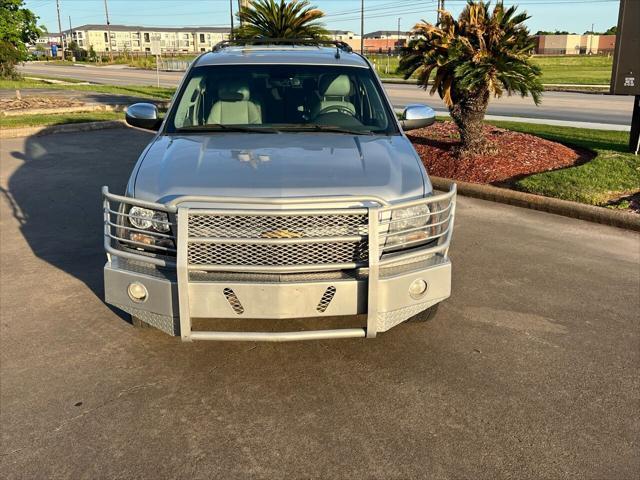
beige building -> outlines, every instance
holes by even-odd
[[[564,55],[597,54],[608,54],[612,53],[615,46],[615,35],[593,35],[589,34],[583,35],[567,34],[569,35],[541,35],[537,36],[536,54]]]
[[[151,52],[152,42],[159,41],[162,53],[198,53],[209,50],[216,44],[221,41],[229,38],[229,29],[222,27],[155,27],[116,25],[97,25],[91,24],[77,27],[63,32],[66,41],[75,40],[80,48],[88,51],[91,46],[98,54],[111,51],[115,53],[128,52]]]

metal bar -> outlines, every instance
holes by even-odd
[[[190,208],[190,214],[195,215],[202,214],[206,215],[227,216],[280,216],[284,217],[291,216],[311,216],[338,215],[342,216],[347,215],[366,215],[368,210],[365,208],[350,208],[334,209],[330,208],[307,210],[308,209],[290,210],[254,209],[253,210],[231,209],[218,209],[196,208]]]
[[[404,217],[400,219],[392,220],[394,219],[383,220],[379,221],[381,226],[389,225],[408,220],[411,220],[419,218],[428,217],[441,214],[447,212],[451,206],[451,202],[449,202],[449,205],[444,209],[433,212],[426,214],[416,215],[408,217]]]
[[[449,229],[447,226],[447,229],[439,234],[428,237],[423,239],[419,239],[393,245],[387,248],[400,249],[405,248],[408,246],[421,243],[427,243],[448,234]]]
[[[448,234],[446,239],[444,243],[446,246],[444,253],[445,257],[448,256],[448,251],[450,246],[452,235],[455,218],[455,213],[457,198],[455,195],[452,199],[452,205],[451,216],[450,214],[451,219],[448,228]]]
[[[298,341],[328,339],[357,338],[363,338],[367,335],[363,328],[352,328],[348,329],[323,330],[307,331],[277,332],[227,332],[205,331],[195,331],[191,332],[191,340],[243,341],[256,341],[279,342]]]
[[[109,237],[116,240],[138,246],[160,250],[174,253],[177,251],[171,248],[151,245],[140,242],[135,241],[126,239],[110,234],[108,234]]]
[[[182,196],[174,199],[167,203],[167,207],[174,208],[183,203],[191,202],[196,203],[223,203],[246,204],[252,205],[256,204],[265,205],[302,205],[324,203],[349,203],[370,201],[380,205],[390,205],[386,200],[376,196],[343,196],[321,197],[302,197],[280,198],[256,197],[207,196]]]
[[[188,262],[188,219],[189,211],[185,208],[178,208],[177,254],[176,264],[177,268],[178,298],[179,302],[180,330],[181,337],[183,341],[191,341],[191,323],[188,286],[189,279]]]
[[[396,252],[391,252],[385,255],[383,255],[380,261],[380,266],[384,266],[395,263],[399,261],[404,261],[416,257],[444,252],[449,249],[449,241],[451,236],[451,232],[449,230],[447,240],[442,244],[434,247],[423,249],[416,249],[409,252],[402,252],[401,250]]]
[[[174,224],[168,221],[158,220],[153,220],[146,217],[144,217],[127,213],[120,212],[109,209],[109,213],[119,216],[124,217],[133,218],[143,220],[147,220],[151,221],[155,223],[159,223],[171,226]]]
[[[128,231],[132,231],[158,237],[171,239],[175,241],[175,237],[173,235],[163,234],[158,232],[154,232],[140,229],[132,227],[128,227],[123,225],[119,225],[108,220],[108,224],[113,227],[120,229],[123,229]]]
[[[383,211],[388,211],[411,207],[414,206],[426,203],[433,203],[448,200],[454,196],[456,192],[456,184],[452,184],[450,188],[449,192],[441,194],[400,203],[387,206],[384,207]]]
[[[364,236],[346,236],[342,237],[338,236],[330,237],[310,237],[288,238],[252,238],[216,237],[189,237],[189,244],[218,244],[239,245],[254,244],[258,245],[285,244],[299,244],[322,243],[342,243],[357,242],[368,238]]]
[[[232,272],[253,272],[282,273],[317,272],[321,271],[348,270],[363,267],[367,265],[364,261],[360,263],[324,264],[294,265],[275,266],[271,265],[262,266],[258,265],[227,265],[205,264],[201,265],[195,264],[188,264],[188,271],[209,271]]]
[[[171,268],[176,266],[175,262],[154,257],[151,257],[122,250],[112,247],[109,242],[109,237],[105,235],[104,247],[106,252],[112,255],[128,259],[133,260],[150,263],[154,265],[163,267],[167,267]]]
[[[145,201],[137,199],[130,197],[122,196],[110,193],[107,186],[102,186],[102,195],[110,200],[142,207],[175,213],[177,208],[169,204],[163,204]]]
[[[379,208],[370,208],[368,220],[369,230],[369,238],[368,245],[369,249],[368,258],[368,266],[369,270],[368,281],[367,325],[366,334],[367,338],[375,338],[377,333],[378,300],[377,296],[377,292],[379,273],[380,252],[379,247]]]
[[[409,228],[409,229],[394,231],[393,232],[389,231],[380,234],[380,238],[384,238],[392,236],[402,235],[407,233],[411,233],[415,231],[425,230],[431,228],[439,226],[449,221],[450,221],[451,217],[449,215],[446,219],[439,222],[426,224],[422,226]]]

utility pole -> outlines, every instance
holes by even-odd
[[[360,24],[361,30],[360,53],[363,55],[364,53],[364,0],[361,0],[361,26]]]
[[[230,34],[229,38],[230,40],[233,39],[234,32],[234,28],[233,9],[233,0],[229,0],[230,14]]]
[[[437,21],[439,24],[441,17],[441,15],[440,10],[444,10],[445,6],[445,0],[438,0],[438,6]]]
[[[63,61],[65,58],[65,42],[61,25],[59,0],[56,0],[57,16],[59,33],[60,37],[62,51],[62,55]]]
[[[71,40],[72,42],[73,40],[73,34],[71,20],[70,14],[68,17],[69,21],[69,32]],[[74,58],[74,53],[72,50],[72,61]]]
[[[108,48],[110,60],[113,60],[113,56],[111,42],[111,36],[110,27],[109,14],[108,9],[107,0],[104,0],[104,4],[105,10],[107,28],[108,38]]]
[[[397,31],[397,52],[395,52],[399,54],[400,50],[400,25],[401,19],[399,16],[398,20]]]

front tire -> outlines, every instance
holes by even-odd
[[[438,308],[440,304],[438,303],[419,313],[412,317],[407,321],[411,322],[420,323],[424,323],[429,321],[433,319],[437,312]]]
[[[137,316],[131,315],[131,323],[134,327],[135,328],[145,329],[152,328],[151,326],[138,317]]]

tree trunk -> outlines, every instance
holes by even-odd
[[[462,98],[449,109],[450,114],[460,133],[461,139],[461,145],[459,149],[459,154],[464,156],[470,154],[482,154],[486,152],[488,147],[486,139],[483,132],[483,122],[489,99],[489,93],[486,88],[477,92],[470,93]]]

